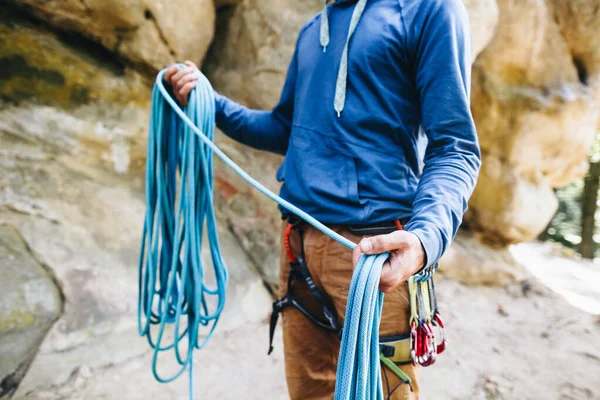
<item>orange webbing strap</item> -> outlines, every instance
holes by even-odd
[[[294,225],[290,223],[287,227],[284,234],[284,247],[287,255],[290,260],[290,262],[294,263],[296,261],[291,250],[290,239],[289,241],[291,232],[294,227]]]

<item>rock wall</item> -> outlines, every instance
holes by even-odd
[[[537,236],[549,222],[556,210],[557,202],[552,189],[560,187],[581,176],[587,171],[587,153],[598,129],[600,104],[599,53],[600,1],[524,1],[502,0],[498,2],[500,12],[500,21],[494,38],[475,62],[473,72],[472,110],[477,125],[484,161],[478,186],[471,200],[467,221],[470,228],[481,232],[487,238],[503,244],[529,240]]]
[[[217,90],[251,107],[269,109],[277,101],[300,26],[323,6],[321,0],[199,0],[7,0],[0,7],[0,224],[14,226],[36,259],[53,271],[65,295],[64,313],[50,330],[19,389],[21,394],[65,381],[76,370],[99,367],[146,352],[146,342],[125,340],[135,327],[137,257],[143,212],[143,173],[150,90],[154,73],[171,61],[189,59],[201,64]],[[442,272],[471,284],[503,284],[523,276],[506,250],[506,244],[532,238],[545,226],[557,204],[552,190],[585,173],[587,150],[598,128],[600,48],[599,0],[464,0],[472,23],[474,55],[472,107],[479,133],[484,160],[483,171],[465,221],[471,233],[461,233],[455,245],[443,260]],[[232,279],[224,328],[264,318],[271,306],[263,282],[272,289],[277,283],[277,247],[279,240],[279,216],[275,207],[217,162],[215,181],[222,242]],[[282,158],[244,148],[219,134],[217,143],[249,172],[277,192],[275,172]],[[13,373],[23,361],[11,361],[11,366],[0,368],[0,380],[11,375],[13,390],[23,372]],[[38,344],[28,347],[27,358],[34,354]],[[45,317],[48,327],[54,317]]]
[[[139,356],[148,351],[147,341],[136,338],[137,262],[145,206],[143,192],[147,126],[152,75],[144,75],[147,67],[116,57],[99,43],[66,35],[20,11],[2,5],[0,9],[0,64],[3,68],[0,82],[0,226],[9,225],[20,235],[36,259],[53,271],[65,297],[62,315],[50,329],[54,317],[44,320],[44,309],[37,310],[41,323],[31,344],[23,334],[16,338],[4,329],[4,295],[0,301],[0,379],[12,395],[18,384],[17,398],[39,389],[62,384],[80,371],[89,371]],[[231,276],[225,313],[219,327],[220,333],[267,317],[271,299],[252,263],[222,219],[219,234]],[[11,273],[4,274],[7,257],[0,247],[1,285],[16,287],[20,277]],[[5,340],[24,349],[23,355],[5,357]],[[39,291],[40,295],[50,304],[52,299],[47,292]],[[9,312],[18,312],[18,305],[11,303]],[[18,266],[26,268],[25,262],[18,259]]]
[[[295,45],[298,31],[307,20],[322,8],[323,2],[319,0],[302,1],[258,0],[245,0],[234,8],[227,9],[219,14],[215,41],[207,58],[204,69],[212,84],[218,91],[247,106],[260,109],[271,109],[278,101]],[[280,215],[270,200],[252,190],[228,169],[220,168],[217,177],[216,189],[225,201],[222,211],[229,221],[229,225],[259,269],[267,284],[274,289],[278,283],[278,251],[273,251],[279,245],[279,227]],[[279,156],[249,149],[221,135],[220,141],[241,165],[273,191],[279,192],[279,184],[275,179],[275,173],[283,158]]]
[[[8,0],[9,3],[57,30],[79,36],[81,35],[98,43],[112,53],[141,68],[151,71],[155,71],[176,60],[189,59],[200,64],[213,38],[215,18],[215,6],[212,0],[51,0],[47,1],[31,0]]]

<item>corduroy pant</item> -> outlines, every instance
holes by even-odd
[[[283,312],[283,336],[286,377],[290,399],[295,400],[328,400],[333,398],[340,341],[335,334],[318,327],[293,307],[286,307]],[[334,311],[339,321],[343,323],[350,283],[353,271],[352,251],[310,226],[303,226],[305,259],[312,276],[330,310]],[[379,334],[383,337],[405,334],[409,331],[409,298],[407,285],[401,285],[399,289],[385,295]],[[394,390],[390,400],[418,400],[419,387],[416,377],[416,368],[411,365],[403,365],[399,367],[412,378],[412,392],[409,385],[402,383],[387,367],[382,368],[384,396],[387,400],[389,391]],[[323,319],[321,306],[316,301],[305,283],[298,281],[294,285],[294,294],[307,310]],[[280,259],[280,296],[285,294],[290,269],[289,260],[282,244]],[[358,243],[362,237],[354,235],[344,226],[330,226],[334,231],[351,240]],[[298,234],[294,231],[289,239],[294,255],[300,255],[300,246]],[[283,230],[288,225],[284,221]]]

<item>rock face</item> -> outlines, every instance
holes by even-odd
[[[1,13],[0,18],[0,60],[6,72],[1,79],[0,96],[10,102],[18,102],[20,106],[12,106],[8,102],[3,108],[4,116],[0,124],[3,130],[11,132],[25,142],[34,143],[54,153],[66,152],[77,159],[83,166],[104,166],[122,173],[130,169],[140,170],[145,164],[145,136],[150,94],[148,87],[148,80],[133,70],[112,62],[103,61],[100,55],[89,55],[86,47],[67,44],[54,36],[50,31],[40,28],[9,13]],[[68,107],[69,111],[62,110],[55,107]],[[22,132],[31,132],[29,137]],[[0,151],[7,150],[3,145]]]
[[[308,19],[322,8],[323,2],[319,0],[302,1],[260,0],[244,0],[234,8],[224,10],[218,17],[216,38],[205,63],[205,71],[216,90],[241,103],[257,109],[270,109],[278,101],[300,28]],[[280,214],[272,202],[251,189],[226,168],[220,168],[217,174],[216,190],[223,200],[222,214],[228,219],[231,228],[257,266],[269,286],[276,287],[278,280],[278,254]],[[275,173],[282,160],[279,156],[253,150],[238,144],[220,135],[220,143],[238,163],[273,191],[279,192],[279,184],[275,179]]]
[[[480,53],[488,44],[494,35],[498,22],[498,18],[499,14],[498,7],[496,0],[463,0],[469,16],[472,34],[473,60],[475,60]]]
[[[449,277],[465,285],[502,286],[521,280],[529,275],[525,270],[514,258],[506,247],[485,245],[478,236],[468,232],[461,232],[444,255],[440,261],[440,265],[437,275]]]
[[[65,298],[63,314],[50,330],[19,388],[17,397],[42,388],[60,384],[81,373],[138,356],[148,351],[147,341],[136,336],[137,278],[137,261],[145,206],[143,193],[147,122],[149,118],[150,79],[143,77],[128,64],[116,63],[102,51],[94,52],[46,29],[38,27],[15,13],[4,13],[0,14],[0,63],[11,66],[0,79],[0,224],[13,226],[24,238],[35,257],[52,270],[60,284]],[[253,265],[225,223],[220,222],[219,238],[230,272],[227,305],[218,329],[222,332],[253,322],[263,321],[270,309],[271,299]],[[5,366],[17,384],[29,364],[12,358],[5,360],[2,348],[0,359],[4,379]],[[0,344],[4,339],[3,322],[0,322]],[[32,355],[38,349],[39,340],[31,345]],[[0,264],[9,256],[0,253]],[[2,274],[0,286],[7,282]],[[45,301],[53,300],[46,294]]]
[[[557,201],[551,189],[562,186],[585,173],[587,169],[587,155],[598,128],[600,83],[598,73],[600,48],[598,34],[600,2],[592,0],[571,2],[551,1],[523,1],[503,0],[498,2],[500,10],[500,21],[495,36],[474,64],[472,108],[479,134],[483,156],[483,165],[478,185],[470,204],[471,210],[466,217],[470,227],[501,243],[509,243],[532,239],[546,226],[556,210]]]
[[[217,89],[235,100],[254,108],[268,109],[273,107],[279,98],[290,60],[293,53],[299,30],[306,21],[323,7],[323,2],[319,0],[296,1],[266,0],[245,0],[238,6],[221,14],[219,18],[216,37],[205,67],[210,80]]]
[[[9,0],[0,7],[0,154],[0,226],[0,239],[8,228],[10,248],[25,249],[21,234],[35,258],[54,272],[65,296],[64,313],[49,331],[18,391],[25,396],[36,389],[49,387],[104,366],[136,357],[148,350],[144,340],[133,340],[135,325],[137,260],[144,208],[143,178],[150,89],[155,71],[176,60],[203,61],[215,28],[215,8],[219,9],[216,38],[203,66],[217,90],[250,107],[268,109],[277,101],[300,26],[322,7],[322,1],[256,0]],[[552,188],[565,184],[585,171],[585,157],[598,124],[600,80],[599,0],[464,0],[470,16],[474,42],[473,112],[480,135],[485,166],[466,221],[474,234],[462,234],[443,261],[442,273],[470,284],[502,284],[523,276],[503,246],[532,237],[543,228],[556,207]],[[221,242],[231,274],[227,308],[219,331],[265,318],[271,299],[262,284],[276,286],[280,215],[274,205],[246,185],[216,161],[215,180]],[[11,319],[36,331],[18,355],[0,359],[0,378],[10,375],[0,386],[6,395],[22,377],[44,333],[61,308],[55,289],[50,286],[30,303],[40,300],[39,317]],[[217,139],[221,147],[254,176],[276,192],[279,187],[274,174],[282,158],[250,150],[220,135]],[[21,265],[39,266],[23,249]],[[9,252],[0,254],[0,265],[13,265]],[[4,314],[0,313],[0,350],[4,343]],[[484,247],[481,240],[497,242],[498,247]],[[9,279],[20,277],[21,270],[11,273]]]
[[[215,5],[217,9],[224,8],[222,7],[232,6],[240,4],[242,0],[215,0]]]
[[[61,314],[62,301],[60,291],[52,277],[32,255],[22,237],[14,227],[0,224],[0,294],[0,355],[0,399],[10,398],[28,369],[41,343],[52,324]]]
[[[48,1],[27,0],[8,0],[13,6],[23,10],[59,30],[77,36],[82,35],[100,44],[106,49],[122,58],[143,68],[155,71],[174,61],[189,59],[200,65],[213,37],[215,18],[215,8],[213,0],[55,0]]]

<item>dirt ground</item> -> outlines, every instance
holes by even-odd
[[[433,366],[421,370],[422,399],[519,399],[560,400],[600,399],[600,317],[593,313],[600,313],[600,267],[593,263],[576,261],[554,256],[539,245],[526,245],[515,250],[515,255],[529,261],[531,271],[536,277],[505,288],[468,288],[450,280],[439,281],[437,286],[450,341],[448,349]],[[286,399],[282,354],[281,333],[279,328],[273,355],[267,356],[268,326],[265,322],[217,335],[206,349],[196,353],[195,387],[197,399]],[[143,399],[188,400],[188,381],[185,376],[169,384],[156,383],[150,371],[151,357],[149,353],[99,368],[79,367],[65,384],[18,395],[15,400]],[[166,368],[174,365],[165,359],[160,365]]]

